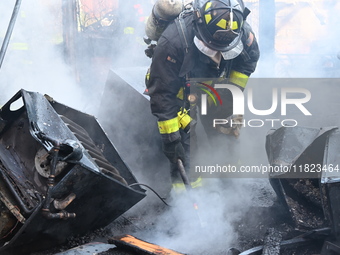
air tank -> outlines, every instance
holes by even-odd
[[[145,28],[145,32],[148,38],[152,40],[157,41],[162,33],[170,22],[174,19],[180,14],[183,9],[183,5],[182,0],[157,0],[154,5],[151,14],[148,19]]]

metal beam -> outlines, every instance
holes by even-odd
[[[20,7],[21,3],[21,0],[17,0],[14,7],[7,31],[0,51],[0,68],[1,70],[2,63],[5,56],[10,39],[15,23]]]

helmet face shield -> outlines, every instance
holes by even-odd
[[[218,51],[216,51],[206,46],[204,42],[200,40],[195,36],[194,39],[194,43],[200,52],[201,52],[207,56],[211,58],[215,56],[216,55]]]
[[[236,46],[242,35],[243,15],[242,10],[240,10],[239,4],[235,4],[235,6],[230,6],[222,0],[211,0],[206,2],[200,10],[200,17],[196,23],[197,33],[197,37],[203,41],[207,46],[214,50],[221,51],[227,51],[231,49]],[[236,38],[237,42],[234,42]]]
[[[227,51],[221,52],[222,56],[224,60],[228,60],[236,58],[243,50],[244,48],[243,44],[241,40],[238,40],[238,43],[229,50]],[[233,42],[232,45],[234,45]]]

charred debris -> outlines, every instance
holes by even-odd
[[[57,102],[48,96],[20,89],[0,110],[0,220],[1,254],[24,254],[53,247],[66,242],[67,238],[84,234],[109,225],[145,197],[145,192],[121,157],[95,117],[81,112]],[[285,166],[290,171],[278,173],[274,171],[270,174],[269,179],[278,199],[276,203],[293,231],[284,237],[274,226],[269,226],[261,244],[246,250],[230,249],[228,254],[310,254],[296,252],[311,247],[319,252],[313,254],[331,255],[340,253],[339,238],[339,204],[340,195],[339,184],[340,169],[338,169],[340,136],[338,128],[282,127],[276,130],[271,130],[266,137],[266,149],[269,162],[272,167]],[[142,251],[142,247],[138,247],[138,243],[145,245],[140,239],[134,246],[135,250]],[[112,237],[109,242],[117,244],[117,238]],[[104,243],[94,245],[95,249]]]
[[[328,255],[331,254],[340,254],[339,237],[339,212],[340,208],[339,206],[340,192],[339,188],[340,178],[339,159],[340,134],[337,127],[314,128],[312,127],[283,127],[269,132],[266,141],[266,149],[269,162],[272,167],[279,166],[283,166],[287,167],[287,171],[278,173],[274,171],[270,174],[269,178],[271,184],[277,195],[278,200],[277,203],[281,205],[284,212],[286,212],[288,219],[294,228],[301,233],[297,238],[280,242],[283,248],[292,246],[296,248],[300,246],[317,245],[321,248],[316,254]]]
[[[70,237],[84,234],[106,226],[115,220],[144,198],[146,194],[100,125],[95,117],[76,110],[55,101],[49,96],[20,89],[1,109],[0,114],[0,254],[29,254],[34,251],[47,249],[63,243]],[[226,254],[316,254],[327,255],[340,254],[340,171],[339,167],[340,135],[338,128],[283,127],[268,133],[266,141],[266,149],[269,162],[272,167],[283,166],[289,170],[285,173],[272,172],[269,177],[271,184],[277,195],[277,203],[294,231],[298,235],[285,239],[275,227],[268,229],[261,244],[246,250],[230,249]],[[129,235],[121,238],[110,238],[109,242],[118,246],[125,247],[124,241],[130,245],[139,254],[160,254],[160,247],[154,246],[154,251],[144,252],[142,248],[150,245]],[[4,57],[21,1],[17,0],[6,36],[0,52],[0,67]],[[103,250],[112,248],[100,242],[87,246],[91,252],[104,251],[98,254],[113,254]],[[134,98],[146,105],[147,101],[140,94]],[[82,247],[73,249],[80,252],[86,250]]]
[[[56,102],[51,98],[38,93],[21,90],[1,108],[0,117],[0,218],[0,254],[18,254],[51,247],[64,242],[68,236],[78,235],[107,225],[145,197],[145,191],[138,185],[134,185],[137,181],[112,144],[95,118]],[[14,105],[19,103],[20,106],[14,109]]]
[[[262,209],[249,211],[257,216],[259,220],[256,224],[254,229],[250,229],[252,223],[245,217],[240,220],[245,229],[238,229],[237,231],[244,243],[243,250],[231,248],[228,255],[248,255],[252,254],[273,255],[289,255],[293,254],[300,255],[318,254],[323,255],[333,255],[340,254],[339,228],[340,170],[339,166],[340,134],[338,127],[331,127],[317,128],[298,126],[294,127],[283,127],[271,130],[267,133],[265,146],[268,160],[272,170],[269,175],[269,182],[276,194],[276,199],[268,211]],[[246,237],[241,235],[247,231]],[[264,231],[258,228],[265,227]]]

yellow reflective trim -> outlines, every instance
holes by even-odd
[[[28,44],[26,43],[12,43],[10,46],[11,49],[16,50],[28,50]]]
[[[176,192],[180,192],[185,190],[185,186],[184,183],[180,183],[180,182],[178,183],[172,183],[172,187]],[[191,188],[195,188],[202,187],[203,185],[203,181],[201,177],[200,177],[195,181],[190,183],[191,187]]]
[[[190,123],[191,122],[191,118],[186,109],[184,109],[182,113],[182,110],[178,112],[178,121],[181,129],[185,129]]]
[[[175,194],[179,194],[186,191],[186,189],[183,183],[172,183],[172,188],[175,193]]]
[[[177,98],[181,99],[182,101],[184,98],[184,90],[182,86],[177,94]]]
[[[134,34],[134,28],[132,27],[125,27],[124,30],[124,34]]]
[[[174,189],[183,189],[184,191],[185,185],[184,187],[184,183],[173,183],[172,186]]]
[[[212,3],[210,2],[209,2],[206,4],[205,11],[211,7]]]
[[[212,19],[211,14],[206,14],[205,17],[206,24],[208,24],[211,20]]]
[[[158,121],[158,126],[160,134],[170,134],[175,132],[179,130],[178,116],[174,118],[169,120],[163,121]]]
[[[225,19],[221,19],[216,25],[222,28],[222,29],[226,29],[227,27],[227,21]]]
[[[245,88],[249,78],[250,77],[242,73],[232,70],[230,74],[230,82],[231,82],[243,88]]]
[[[192,188],[202,187],[203,186],[202,179],[200,176],[196,181],[192,182],[191,183]]]
[[[231,28],[233,30],[234,30],[238,29],[238,25],[237,21],[233,21]]]

